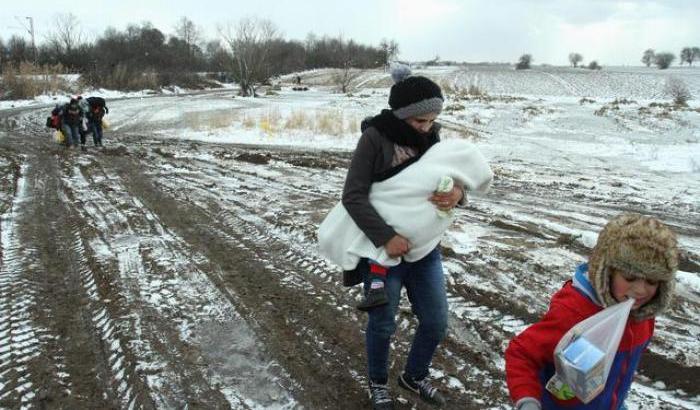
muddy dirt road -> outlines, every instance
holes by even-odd
[[[46,110],[23,109],[0,114],[0,131],[0,408],[189,408],[264,408],[353,409],[367,407],[363,336],[365,317],[353,308],[360,290],[341,287],[337,270],[317,255],[315,228],[339,197],[350,154],[230,145],[165,139],[142,128],[123,126],[107,134],[105,150],[69,151],[52,143],[41,124]],[[493,193],[462,211],[444,250],[450,308],[450,334],[434,360],[435,376],[448,397],[448,409],[508,408],[501,352],[516,330],[536,319],[546,308],[547,295],[558,288],[572,265],[538,261],[532,250],[546,249],[560,256],[559,260],[581,261],[588,250],[537,220],[569,224],[580,227],[594,226],[623,209],[649,212],[646,203],[630,201],[628,195],[596,201],[595,191],[569,186],[535,183],[495,163],[497,178]],[[700,370],[696,356],[676,346],[696,343],[699,295],[692,291],[681,295],[669,316],[660,323],[659,340],[643,364],[635,401],[656,408],[696,408]],[[669,202],[652,209],[687,237],[700,235],[698,210]],[[415,324],[407,306],[402,307],[392,361],[392,375],[399,375]],[[461,252],[454,237],[479,228],[481,240],[476,251]],[[533,216],[529,222],[494,211],[500,205]],[[696,254],[684,257],[684,271],[700,272]],[[397,408],[424,407],[402,393]],[[154,99],[153,106],[172,103],[169,99]],[[553,176],[557,170],[540,170]]]

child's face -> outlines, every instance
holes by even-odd
[[[613,296],[618,302],[622,302],[633,297],[636,301],[632,308],[633,310],[638,308],[649,302],[655,296],[659,286],[659,281],[653,281],[638,277],[633,274],[614,268],[610,268],[611,274],[611,291]]]
[[[432,127],[434,122],[438,115],[437,113],[429,113],[427,114],[411,117],[410,117],[405,120],[412,128],[421,133],[428,133]]]

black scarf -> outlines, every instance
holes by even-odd
[[[422,133],[416,130],[403,120],[396,117],[391,110],[385,109],[379,114],[370,119],[368,125],[373,126],[381,133],[387,137],[393,142],[399,145],[409,146],[417,148],[418,153],[417,156],[421,156],[433,145],[439,141],[437,130],[439,127],[433,126],[428,133]]]
[[[416,130],[403,120],[396,117],[391,110],[384,109],[380,114],[375,116],[368,120],[363,126],[373,126],[382,134],[396,144],[406,146],[417,148],[416,156],[395,167],[389,169],[373,177],[373,181],[377,182],[385,180],[397,174],[413,163],[419,160],[422,155],[433,145],[439,141],[439,125],[435,124],[428,133],[423,133]]]

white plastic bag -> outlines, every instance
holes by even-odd
[[[575,394],[583,403],[587,403],[594,399],[604,388],[632,307],[636,300],[630,299],[624,302],[611,306],[580,322],[573,327],[561,338],[554,351],[555,374],[548,382],[546,388],[556,397],[564,400],[571,399]]]

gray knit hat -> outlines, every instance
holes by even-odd
[[[422,76],[412,76],[409,67],[402,65],[398,65],[392,69],[392,77],[395,83],[390,89],[389,104],[395,116],[400,119],[405,119],[416,116],[432,113],[441,113],[444,100],[440,87],[434,81]]]
[[[599,298],[606,307],[618,303],[612,296],[610,282],[610,267],[635,274],[649,280],[659,281],[659,285],[656,296],[650,301],[636,310],[632,311],[632,316],[638,319],[651,318],[667,308],[671,300],[674,287],[675,272],[678,267],[678,252],[676,236],[667,226],[654,218],[632,213],[626,213],[611,219],[601,232],[589,259],[589,278]]]

